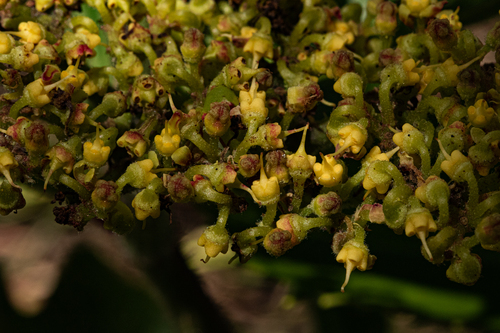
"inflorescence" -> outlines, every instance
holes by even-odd
[[[338,7],[333,2],[258,0],[228,2],[165,0],[16,0],[0,2],[0,73],[3,87],[0,102],[0,215],[7,215],[26,206],[22,188],[36,183],[64,192],[66,205],[54,208],[56,222],[82,230],[90,219],[101,220],[105,228],[122,235],[132,231],[137,221],[158,217],[174,203],[210,203],[218,207],[218,220],[204,231],[197,243],[205,248],[207,260],[231,249],[242,263],[248,261],[262,245],[270,255],[278,257],[305,240],[310,229],[321,229],[333,235],[332,250],[346,270],[345,287],[354,268],[363,271],[372,267],[376,260],[364,240],[370,223],[384,224],[398,233],[420,238],[423,256],[433,264],[451,262],[446,274],[450,280],[472,286],[481,274],[481,258],[470,251],[476,246],[500,252],[500,22],[489,32],[484,43],[462,27],[457,10],[444,9],[445,0],[402,0],[400,4],[382,0],[369,0],[365,10],[356,3]],[[243,214],[249,203],[265,207],[265,213],[255,226],[230,235],[225,226],[231,213]],[[103,45],[112,65],[102,66],[90,61]],[[99,14],[100,20],[73,14],[85,6]],[[495,52],[496,64],[480,64],[488,52]],[[130,207],[120,199],[125,192],[135,195]]]

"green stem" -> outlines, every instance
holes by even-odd
[[[278,203],[276,202],[277,203],[267,205],[266,208],[266,212],[263,217],[263,219],[260,225],[264,226],[265,227],[271,227],[275,219],[277,211],[277,207]]]
[[[294,183],[294,195],[292,201],[293,213],[297,213],[299,212],[303,197],[304,191],[304,186],[306,178],[297,178],[293,177]]]
[[[84,200],[89,200],[90,198],[90,194],[88,190],[76,180],[65,174],[61,174],[59,178],[59,182],[72,189]]]
[[[223,206],[219,206],[219,212],[217,220],[216,225],[222,228],[225,228],[229,215],[230,211],[230,206],[228,205],[221,205]]]
[[[237,147],[233,156],[234,156],[234,162],[238,162],[241,156],[247,153],[247,151],[251,148],[253,144],[252,140],[250,140],[253,135],[257,132],[259,126],[259,122],[254,119],[250,121],[249,125],[245,134],[245,136],[241,143]]]

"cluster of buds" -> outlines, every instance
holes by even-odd
[[[283,19],[258,10],[256,1],[235,1],[231,5],[209,1],[170,1],[86,0],[87,5],[98,10],[102,21],[97,22],[85,16],[72,16],[60,6],[73,6],[77,1],[35,0],[14,2],[18,10],[4,9],[1,0],[0,64],[1,88],[0,107],[0,214],[6,215],[24,207],[23,188],[27,182],[73,191],[65,206],[54,209],[57,223],[72,225],[81,231],[90,219],[100,219],[106,229],[122,234],[134,231],[136,221],[156,219],[172,204],[193,202],[218,207],[218,221],[203,232],[198,241],[209,259],[233,250],[242,263],[247,261],[263,246],[271,256],[282,256],[306,240],[313,228],[333,233],[333,250],[347,271],[342,292],[355,268],[364,272],[375,263],[365,241],[371,223],[384,224],[394,231],[421,239],[423,256],[435,265],[451,260],[447,275],[452,281],[471,285],[481,276],[481,262],[471,249],[480,244],[485,250],[500,251],[500,189],[497,180],[500,161],[500,23],[489,32],[484,45],[460,24],[457,11],[443,10],[444,0],[403,0],[399,5],[387,0],[369,0],[365,16],[360,6],[328,7],[327,2],[305,1],[295,26],[279,27]],[[253,227],[240,230],[236,215],[257,206],[265,212]],[[495,65],[481,66],[481,61],[489,51],[496,51]],[[400,21],[413,31],[396,38]],[[52,26],[46,24],[54,12],[65,17]],[[129,206],[120,194],[129,192],[135,196]],[[467,195],[456,194],[466,186]]]

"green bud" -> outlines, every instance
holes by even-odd
[[[475,230],[475,234],[479,239],[481,243],[482,247],[488,250],[498,251],[500,252],[500,213],[495,213],[488,216],[484,217],[478,225]]]
[[[481,273],[482,268],[481,259],[477,254],[471,254],[469,249],[461,249],[459,248],[454,257],[450,266],[446,272],[446,276],[452,281],[466,285],[470,286],[475,284],[479,278]]]
[[[0,215],[4,216],[7,215],[13,211],[18,211],[16,210],[21,209],[27,204],[23,196],[21,189],[17,187],[13,187],[8,180],[4,179],[0,179]]]
[[[104,228],[112,231],[118,234],[123,235],[127,234],[131,232],[135,226],[136,221],[132,212],[128,206],[122,202],[118,201],[113,211],[110,213],[109,218],[104,224]]]

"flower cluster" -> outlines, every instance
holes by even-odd
[[[82,6],[92,6],[100,15],[100,21],[74,15],[64,6],[73,6],[80,1],[18,0],[0,6],[0,73],[3,93],[0,98],[0,215],[6,215],[26,206],[22,189],[35,183],[73,193],[65,199],[74,209],[55,220],[82,230],[90,219],[102,220],[104,227],[122,235],[132,231],[137,222],[156,218],[172,204],[189,202],[218,206],[218,221],[203,232],[197,243],[205,249],[208,259],[232,250],[242,263],[248,261],[262,245],[272,256],[281,256],[306,240],[309,231],[317,228],[332,234],[332,249],[346,269],[345,287],[354,269],[365,271],[376,263],[365,242],[370,223],[384,224],[397,233],[420,238],[423,256],[435,265],[450,261],[447,276],[454,281],[471,286],[481,275],[481,260],[470,251],[476,246],[500,252],[500,21],[488,34],[484,44],[461,25],[457,11],[443,10],[446,0],[403,0],[399,5],[387,0],[369,0],[363,21],[359,4],[331,8],[321,1],[305,1],[298,22],[260,15],[253,0],[235,1],[232,6],[212,0],[172,1],[87,0]],[[238,223],[230,217],[252,207],[266,211],[253,227],[229,235],[226,223]],[[480,65],[485,54],[496,51],[496,64]],[[112,65],[102,66],[91,58],[107,55]],[[120,199],[125,192],[135,194],[130,207]],[[274,30],[275,20],[292,25],[286,29]],[[403,35],[397,29],[403,25],[413,32]],[[101,39],[105,34],[107,42],[104,49]]]

